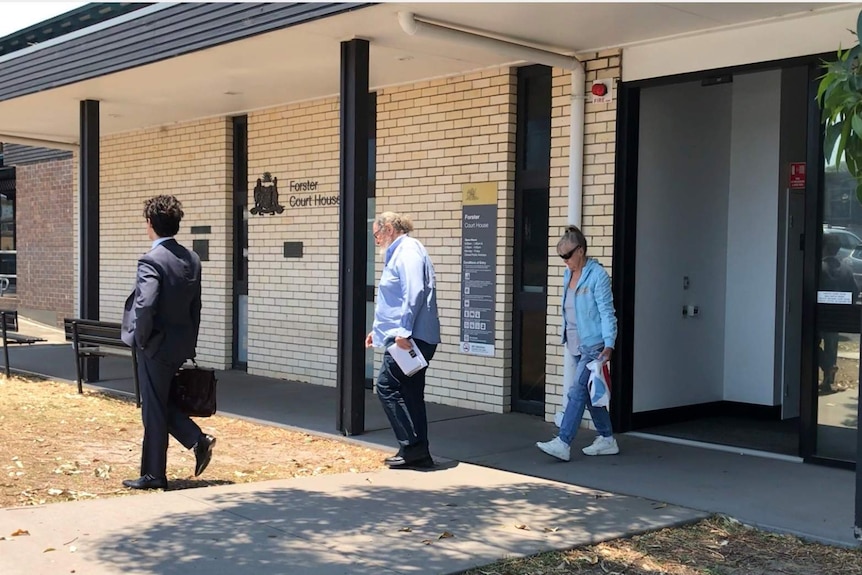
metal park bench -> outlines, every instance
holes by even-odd
[[[42,338],[23,335],[18,333],[18,314],[17,310],[0,310],[0,331],[2,331],[3,347],[5,366],[5,374],[7,378],[11,375],[8,349],[8,345],[29,345],[47,340]]]
[[[131,356],[133,365],[133,377],[135,394],[137,407],[141,406],[140,390],[137,371],[137,361],[136,352],[124,343],[121,338],[121,324],[117,323],[75,318],[64,318],[64,328],[66,340],[72,342],[76,361],[78,392],[83,393],[82,385],[86,359],[93,357],[104,357],[109,354],[114,355]]]

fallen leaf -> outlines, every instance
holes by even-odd
[[[11,536],[15,537],[17,536],[30,535],[29,531],[22,529],[18,529],[12,533]]]
[[[412,532],[412,529],[409,527],[403,527],[398,530],[400,532]]]
[[[43,552],[44,553],[55,551],[56,551],[56,549],[52,547],[48,547],[50,548],[46,548]]]
[[[455,536],[451,533],[447,531],[445,531],[440,535],[439,534],[438,539],[439,539],[451,538]]]
[[[598,564],[599,560],[598,556],[582,556],[578,558],[578,559],[586,562],[592,565],[594,565]]]
[[[667,507],[667,505],[666,503],[663,503],[659,504],[655,504],[653,505],[653,509],[661,509]]]
[[[560,530],[559,529],[558,527],[551,528],[545,527],[543,530],[544,532],[549,533],[554,533]]]
[[[515,524],[515,528],[521,530],[529,530],[529,528],[527,525],[523,524]]]
[[[423,544],[428,545],[432,544],[432,541],[427,539],[422,541]]]

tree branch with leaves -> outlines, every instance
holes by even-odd
[[[843,157],[850,175],[855,179],[857,200],[862,204],[862,68],[860,54],[860,46],[857,41],[857,45],[847,50],[838,49],[836,61],[824,62],[823,67],[826,72],[820,79],[817,96],[818,104],[824,113],[825,133],[824,152],[828,158],[833,151],[838,164]],[[862,32],[862,11],[857,19],[857,29],[854,35],[859,39]]]

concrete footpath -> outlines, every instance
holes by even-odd
[[[0,572],[4,575],[75,574],[246,575],[289,574],[447,574],[490,563],[504,557],[571,547],[695,519],[705,514],[692,510],[466,464],[446,463],[437,472],[396,471],[316,477],[153,493],[100,500],[56,504],[35,508],[5,509],[0,515]],[[29,536],[9,537],[17,528],[28,530]]]
[[[592,458],[580,456],[579,449],[591,441],[592,433],[581,433],[573,445],[573,462],[563,464],[537,451],[533,443],[553,436],[554,427],[536,417],[519,414],[492,414],[429,403],[429,430],[438,471],[389,471],[204,488],[0,511],[0,574],[21,573],[210,573],[386,573],[447,574],[495,561],[501,557],[575,546],[722,512],[763,528],[839,545],[853,546],[854,475],[851,471],[662,442],[620,433],[621,456]],[[220,413],[334,437],[335,389],[226,371],[218,373]],[[45,344],[10,350],[10,365],[21,370],[49,375],[58,380],[75,380],[71,347],[54,331],[24,324],[21,329],[49,336]],[[376,398],[369,392],[366,403],[366,434],[346,439],[392,452],[394,440]],[[131,362],[124,358],[103,359],[99,386],[121,393],[131,393]],[[30,536],[9,537],[17,529],[28,529]]]

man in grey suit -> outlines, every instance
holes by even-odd
[[[137,351],[144,432],[140,479],[122,481],[125,486],[135,489],[167,488],[166,467],[169,433],[187,448],[194,450],[196,461],[195,476],[200,475],[210,462],[215,438],[202,432],[199,426],[170,402],[169,395],[172,379],[179,367],[188,359],[195,357],[201,310],[201,262],[197,254],[181,245],[174,239],[183,216],[182,205],[174,196],[160,195],[146,201],[143,214],[147,222],[147,232],[153,248],[138,260],[135,290],[126,301],[122,325],[122,340]]]

